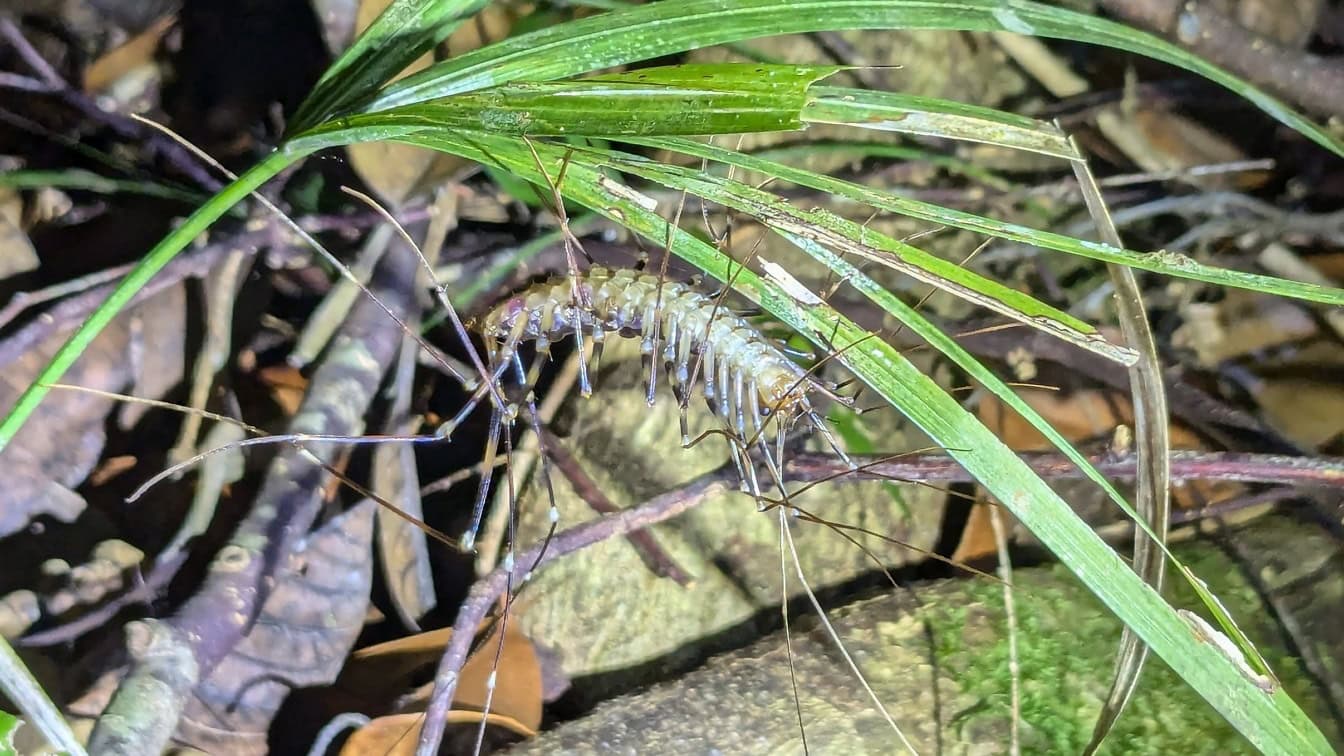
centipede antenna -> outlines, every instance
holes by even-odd
[[[781,586],[781,610],[790,678],[794,698],[795,708],[800,735],[805,755],[810,753],[808,746],[796,671],[789,621],[788,578],[785,532],[788,526],[785,517],[784,509],[780,507],[778,516],[780,528],[780,548]]]
[[[896,734],[903,746],[912,754],[918,753],[881,701],[850,654],[825,612],[807,580],[796,550],[790,530],[786,526],[783,532],[788,544],[796,574],[804,590],[820,621],[837,649],[859,681],[877,709]]]

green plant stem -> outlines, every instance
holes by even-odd
[[[17,706],[29,723],[35,727],[51,745],[72,756],[83,756],[85,750],[70,729],[66,721],[18,655],[4,638],[0,637],[0,690]]]

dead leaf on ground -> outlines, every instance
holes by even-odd
[[[371,646],[354,653],[336,687],[359,698],[356,705],[367,711],[384,711],[389,708],[398,713],[376,719],[359,731],[372,730],[357,743],[386,743],[390,747],[389,733],[415,729],[407,738],[414,745],[422,715],[433,687],[432,682],[418,687],[402,696],[414,683],[431,675],[452,635],[450,627]],[[543,691],[541,667],[533,643],[511,622],[505,631],[502,648],[497,627],[478,647],[461,670],[450,723],[479,724],[490,690],[489,683],[492,673],[496,675],[488,722],[523,737],[534,736],[542,721]],[[372,753],[376,751],[352,750],[349,742],[342,753]]]
[[[434,162],[436,153],[428,149],[384,141],[348,145],[346,149],[350,163],[356,172],[381,200],[395,207],[407,199],[417,187],[430,165]],[[361,0],[355,22],[356,33],[361,32],[371,24],[392,0]],[[400,78],[424,69],[433,62],[433,54],[429,51],[415,60],[395,78]]]
[[[154,58],[164,36],[176,23],[175,13],[161,17],[145,29],[111,50],[93,62],[84,72],[84,90],[95,95],[114,86],[126,77],[145,67],[156,68]]]
[[[1027,389],[1018,394],[1066,438],[1086,451],[1087,442],[1109,442],[1119,425],[1132,426],[1133,418],[1129,398],[1121,394],[1096,390],[1087,390],[1068,393]],[[1008,410],[996,397],[985,397],[978,409],[979,418],[1011,448],[1019,452],[1055,450],[1048,440],[1017,413]],[[953,558],[959,561],[970,561],[994,556],[997,552],[987,504],[977,504],[973,509]],[[1185,481],[1173,486],[1172,502],[1175,508],[1194,508],[1230,498],[1244,492],[1244,486],[1237,483],[1202,481]],[[1172,449],[1199,449],[1204,446],[1197,434],[1179,423],[1170,427]],[[1110,513],[1113,506],[1092,486],[1098,505]],[[1074,501],[1076,508],[1084,506],[1079,499]]]
[[[273,717],[292,689],[329,684],[335,679],[363,625],[372,580],[371,547],[374,504],[367,501],[326,523],[308,538],[304,547],[294,553],[284,577],[278,582],[251,631],[197,688],[180,721],[176,738],[211,753],[266,754],[268,733]]]
[[[373,720],[352,734],[340,750],[340,756],[410,756],[415,753],[424,717],[423,713],[406,713],[384,716]],[[535,737],[536,731],[509,717],[493,713],[485,716],[487,724],[510,731],[526,738]],[[465,711],[450,711],[446,719],[448,725],[478,725],[482,717],[480,713]]]
[[[297,412],[306,392],[309,381],[299,370],[287,365],[277,365],[263,368],[258,371],[258,377],[262,384],[269,387],[271,398],[287,415],[292,416]]]
[[[7,473],[6,485],[0,492],[0,537],[14,533],[42,514],[70,522],[84,510],[84,499],[73,490],[94,470],[105,443],[104,419],[120,403],[114,399],[74,390],[55,390],[42,402],[12,442],[0,454],[0,464]],[[123,392],[131,384],[145,397],[157,398],[182,379],[185,348],[185,296],[181,286],[173,287],[116,318],[95,340],[63,378],[64,383],[111,392]],[[67,334],[59,332],[0,370],[0,409],[8,410],[64,341]],[[122,410],[122,426],[132,423],[144,413],[144,405]]]
[[[1286,299],[1237,290],[1229,290],[1221,301],[1191,303],[1181,308],[1184,321],[1172,334],[1172,345],[1194,351],[1199,366],[1212,367],[1230,359],[1273,347],[1304,340],[1316,335],[1320,330],[1311,313],[1299,303]]]

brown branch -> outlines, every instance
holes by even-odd
[[[661,495],[616,515],[601,517],[559,533],[547,543],[538,544],[516,558],[511,571],[501,566],[475,583],[458,613],[451,638],[436,672],[434,689],[426,712],[417,754],[437,754],[458,681],[458,675],[469,654],[476,629],[511,584],[518,585],[531,572],[544,564],[610,538],[629,534],[679,515],[712,497],[731,490],[729,469],[723,468],[698,478],[677,490]]]
[[[1247,29],[1221,12],[1206,0],[1101,0],[1102,7],[1129,22],[1169,37],[1187,49],[1301,107],[1328,116],[1344,116],[1344,62],[1337,58],[1326,58],[1288,47]]]
[[[218,191],[224,185],[210,170],[200,158],[159,130],[151,128],[121,113],[103,109],[90,97],[63,79],[41,56],[28,41],[14,22],[7,18],[0,17],[0,39],[6,40],[49,88],[49,93],[86,118],[109,129],[119,137],[140,142],[154,155],[159,155],[184,175],[211,191]],[[19,86],[28,91],[33,91],[31,87]]]
[[[1172,482],[1191,480],[1207,480],[1286,484],[1299,486],[1344,487],[1344,459],[1329,457],[1295,457],[1279,455],[1176,450],[1170,456]],[[853,458],[862,469],[852,473],[854,478],[912,481],[974,482],[974,478],[948,455],[918,455],[885,461],[880,458]],[[793,456],[785,466],[784,477],[789,482],[811,482],[851,471],[842,461],[825,454],[805,453]],[[1087,477],[1070,460],[1058,453],[1027,453],[1020,456],[1038,475],[1050,479],[1081,479]],[[1138,461],[1135,455],[1104,455],[1089,455],[1089,460],[1104,476],[1131,479],[1135,477]]]

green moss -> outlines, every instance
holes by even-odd
[[[1018,572],[1014,579],[1021,706],[1021,730],[1024,752],[1075,753],[1085,746],[1109,686],[1120,625],[1062,566],[1049,569]],[[972,580],[964,586],[968,602],[960,605],[928,604],[920,612],[932,632],[939,662],[976,703],[948,717],[951,729],[963,738],[981,740],[990,732],[1008,732],[1011,713],[1009,651],[1001,586]],[[1238,733],[1158,659],[1151,659],[1132,701],[1106,743],[1109,753],[1253,753]],[[1317,722],[1330,722],[1312,685],[1278,641],[1274,626],[1253,586],[1211,545],[1182,548],[1181,556],[1197,574],[1202,575],[1264,653],[1290,693]],[[1175,605],[1196,610],[1195,599],[1188,586],[1173,580],[1171,594]]]

